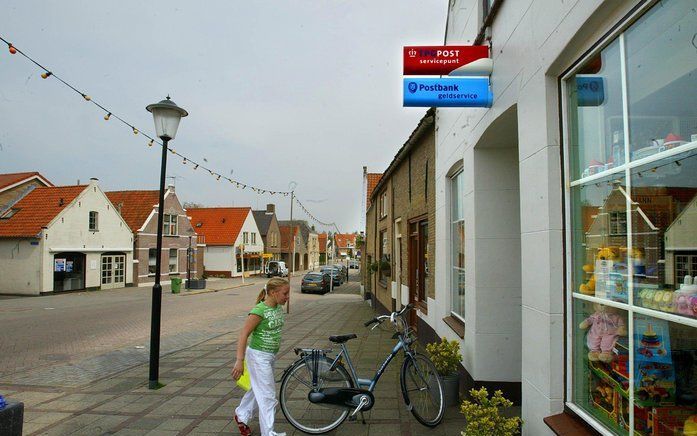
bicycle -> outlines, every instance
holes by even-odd
[[[311,434],[323,434],[335,429],[348,418],[357,419],[357,413],[370,410],[376,404],[373,392],[381,376],[394,357],[403,349],[404,357],[400,373],[400,385],[404,402],[417,421],[428,427],[436,427],[444,416],[444,398],[442,382],[438,376],[435,366],[429,358],[416,352],[412,345],[416,340],[403,315],[414,307],[410,304],[400,311],[377,317],[365,323],[366,328],[373,325],[372,330],[389,319],[396,331],[392,338],[399,340],[371,379],[358,378],[346,345],[349,340],[357,338],[356,334],[330,336],[328,340],[341,346],[341,351],[334,357],[329,357],[330,349],[295,348],[295,353],[300,357],[286,369],[281,377],[280,404],[283,414],[293,427],[303,432]],[[342,364],[345,358],[348,369]]]

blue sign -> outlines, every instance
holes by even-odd
[[[403,78],[403,107],[491,107],[493,100],[493,95],[490,89],[488,77],[469,77],[465,78]]]
[[[600,106],[604,101],[604,82],[603,77],[591,75],[576,75],[577,97],[577,102],[578,106]]]

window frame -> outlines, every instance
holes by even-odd
[[[464,167],[460,161],[447,175],[448,185],[448,200],[449,210],[448,214],[449,230],[449,277],[449,291],[450,303],[448,308],[450,315],[464,324],[465,322],[465,314],[458,314],[453,311],[454,302],[453,296],[453,292],[455,284],[453,278],[453,273],[455,269],[453,255],[453,225],[462,221],[464,227],[464,221],[465,223],[464,212],[464,192],[458,192],[459,201],[463,202],[463,214],[460,220],[454,221],[452,214],[452,197],[453,183],[457,177],[464,177]],[[465,274],[465,284],[466,282],[466,268],[461,268]],[[463,245],[463,251],[465,248],[464,243]]]
[[[168,252],[168,270],[170,275],[179,273],[179,252],[178,248],[170,248]],[[175,258],[174,256],[175,261],[174,265],[172,263],[172,259],[173,259],[172,255],[173,251],[175,254]],[[175,270],[171,270],[173,266],[175,267]]]
[[[149,248],[148,251],[148,275],[153,277],[156,273],[157,252],[157,248]],[[151,255],[154,251],[154,255],[152,257]],[[154,263],[150,264],[152,259]],[[152,267],[152,272],[151,270]]]
[[[586,63],[616,40],[620,40],[620,58],[623,87],[623,120],[625,138],[627,138],[628,125],[626,121],[628,116],[627,77],[624,35],[641,17],[658,4],[660,0],[645,0],[634,7],[577,59],[558,79],[558,84],[561,120],[561,148],[562,172],[561,176],[563,204],[564,266],[563,288],[564,292],[564,314],[566,319],[564,336],[565,340],[564,351],[564,406],[601,434],[613,434],[596,418],[591,415],[573,401],[574,395],[573,376],[574,316],[573,304],[575,299],[617,308],[626,312],[628,337],[632,339],[634,328],[634,315],[648,316],[697,329],[697,319],[651,309],[634,304],[633,286],[629,286],[627,304],[599,297],[585,295],[575,292],[573,278],[573,250],[568,248],[573,240],[573,207],[571,201],[573,187],[591,184],[596,179],[600,179],[612,174],[624,175],[627,191],[631,192],[631,172],[635,168],[672,157],[672,155],[659,154],[642,159],[632,160],[625,158],[625,163],[611,170],[587,177],[579,176],[578,180],[572,180],[570,138],[569,102],[567,96],[567,87],[573,77]],[[634,382],[634,347],[629,345],[630,371],[630,387]],[[627,240],[631,241],[631,222],[627,222]],[[634,390],[629,388],[630,404],[634,403]],[[630,428],[634,428],[634,414],[630,413]],[[629,144],[626,140],[625,156],[629,156],[628,151]],[[691,150],[677,148],[678,154]],[[627,208],[627,214],[631,213],[631,209]]]
[[[88,231],[93,232],[98,232],[99,230],[99,212],[97,211],[89,211],[88,220]]]
[[[178,214],[167,214],[165,213],[163,217],[163,236],[178,236]]]

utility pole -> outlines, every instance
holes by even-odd
[[[295,235],[293,221],[293,212],[294,194],[294,190],[291,190],[290,218],[290,237],[289,239],[292,245],[291,266],[292,264],[291,273],[289,278],[289,282],[291,281],[295,271]],[[287,313],[290,314],[290,293],[289,298],[287,302]]]
[[[244,273],[245,275],[244,262],[244,247],[245,249],[244,241],[243,244],[241,246],[241,254],[240,259],[241,263],[242,279],[242,284],[244,284],[244,278],[245,280]]]

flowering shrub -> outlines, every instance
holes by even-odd
[[[460,409],[466,420],[465,430],[460,434],[463,436],[506,436],[519,434],[522,424],[522,420],[518,417],[507,418],[500,415],[500,410],[511,407],[513,403],[505,398],[500,390],[495,391],[493,396],[490,399],[487,388],[483,387],[479,390],[471,389],[469,393],[473,401],[466,400],[462,402]]]
[[[459,344],[457,340],[449,341],[444,337],[443,337],[440,342],[431,343],[426,345],[426,349],[439,374],[442,376],[446,376],[457,372],[459,362],[462,360],[462,356],[459,351]]]

